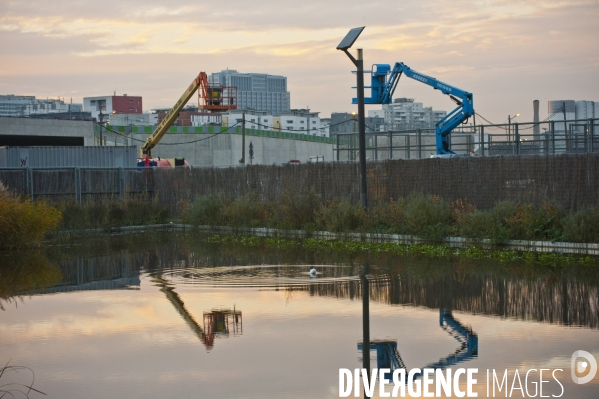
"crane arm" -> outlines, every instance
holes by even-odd
[[[140,150],[142,158],[146,154],[151,158],[151,151],[159,142],[178,117],[181,110],[187,103],[193,94],[202,86],[207,89],[208,84],[206,72],[200,72],[200,74],[195,78],[172,108],[166,115],[163,120],[159,123],[154,131],[148,138]]]
[[[447,154],[455,154],[449,147],[448,135],[455,128],[469,119],[474,113],[472,93],[463,90],[416,71],[401,62],[396,62],[392,70],[389,64],[374,64],[371,79],[371,98],[365,98],[365,104],[390,104],[396,87],[402,74],[410,78],[418,81],[434,88],[449,96],[458,106],[443,118],[436,123],[436,150],[438,155]],[[355,97],[351,103],[357,104],[357,100]]]

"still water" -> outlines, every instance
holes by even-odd
[[[53,398],[339,398],[339,368],[360,369],[363,359],[358,346],[362,341],[363,327],[361,270],[368,264],[370,328],[372,367],[390,365],[383,358],[385,352],[408,369],[425,367],[478,368],[476,391],[486,398],[486,370],[508,371],[508,384],[511,388],[517,369],[524,389],[513,389],[511,397],[533,396],[541,376],[531,371],[527,385],[524,376],[529,369],[551,369],[543,375],[543,395],[577,398],[599,398],[599,375],[585,385],[574,384],[571,377],[571,355],[583,349],[599,360],[599,273],[596,268],[577,266],[560,268],[475,262],[362,254],[352,255],[207,243],[201,238],[168,234],[80,240],[54,247],[45,252],[2,256],[0,275],[0,363],[29,367],[35,376],[34,387]],[[0,384],[15,383],[30,384],[32,373],[21,372],[1,375]],[[317,265],[318,277],[309,277],[310,265]],[[506,387],[495,397],[505,397]],[[32,391],[30,398],[44,397]]]

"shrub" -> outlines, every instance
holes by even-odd
[[[563,237],[566,241],[570,242],[599,243],[599,206],[584,209],[569,215],[563,219]]]
[[[166,208],[160,205],[155,201],[147,199],[126,199],[125,201],[104,199],[106,200],[95,202],[85,202],[80,205],[74,202],[68,202],[61,204],[60,208],[64,216],[60,228],[68,230],[77,229],[101,228],[143,224],[164,223],[168,215]]]
[[[353,205],[346,200],[339,202],[329,202],[325,205],[321,206],[316,217],[317,219],[316,223],[319,229],[337,232],[346,232],[350,231],[363,230],[365,225],[366,215],[359,204]]]
[[[249,195],[238,198],[221,209],[224,224],[231,226],[246,227],[267,227],[271,222],[271,217],[273,213],[273,203],[258,201],[254,195]]]
[[[395,202],[392,198],[389,203],[378,203],[371,207],[368,216],[368,227],[370,230],[384,232],[399,234],[402,234],[406,232],[404,210],[405,212],[405,202],[403,198],[402,198]]]
[[[61,212],[43,202],[33,202],[30,200],[22,200],[16,197],[4,194],[0,199],[0,248],[16,249],[33,245],[38,245],[43,239],[48,231],[55,228],[59,225],[61,218]]]
[[[413,194],[407,198],[404,212],[406,228],[408,232],[428,239],[440,241],[449,234],[452,223],[452,211],[449,205],[438,196],[425,196],[421,194]]]
[[[298,194],[287,191],[282,196],[278,209],[277,218],[273,221],[276,227],[288,229],[312,229],[316,228],[315,222],[317,213],[321,206],[320,196],[311,190],[307,192]]]
[[[223,224],[224,219],[221,211],[225,206],[227,202],[224,196],[220,194],[213,194],[213,195],[197,197],[194,201],[183,210],[182,217],[185,222],[195,225],[219,225]]]
[[[513,235],[509,225],[507,224],[506,219],[514,217],[517,211],[517,206],[513,202],[507,201],[499,202],[491,211],[484,211],[476,210],[463,214],[457,225],[458,231],[461,236],[465,237],[481,239],[490,239],[496,243],[500,243],[512,238]]]

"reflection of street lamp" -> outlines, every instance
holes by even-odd
[[[342,50],[357,68],[357,87],[358,109],[359,141],[359,151],[361,176],[360,185],[360,191],[361,205],[365,211],[367,208],[367,197],[366,174],[366,153],[365,130],[364,90],[364,74],[362,49],[357,49],[357,59],[352,56],[348,51],[349,50],[365,27],[360,27],[351,29],[337,47],[337,50]]]
[[[508,115],[508,141],[511,142],[511,120],[514,119],[520,115],[518,112],[516,115],[512,116]]]

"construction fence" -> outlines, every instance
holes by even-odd
[[[241,167],[215,168],[182,167],[174,168],[0,168],[0,180],[12,190],[38,200],[83,202],[104,199],[124,200],[136,196],[151,198],[175,212],[181,201],[190,201],[199,196],[219,193],[231,199],[250,194],[257,200],[278,201],[285,195],[299,195],[313,189],[324,201],[348,200],[354,203],[359,203],[359,163],[311,163],[298,165],[268,166],[261,165]],[[414,193],[439,196],[447,201],[466,199],[480,209],[488,209],[504,199],[541,206],[546,200],[558,204],[565,210],[575,210],[599,204],[599,153],[549,156],[511,156],[421,159],[369,162],[367,168],[368,197],[370,202],[396,200]]]
[[[458,155],[488,156],[509,155],[545,155],[574,154],[599,152],[599,119],[583,119],[579,120],[554,120],[537,122],[475,125],[459,126],[448,137],[451,149]],[[366,157],[374,161],[398,159],[420,159],[427,158],[436,153],[436,140],[435,129],[413,129],[397,131],[366,132]],[[334,160],[342,162],[351,162],[359,159],[358,133],[344,133],[335,136]]]

